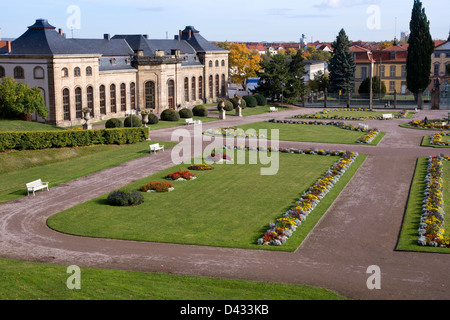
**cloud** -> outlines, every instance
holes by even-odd
[[[378,4],[382,1],[380,0],[322,0],[322,4],[315,5],[316,8],[320,8],[324,9],[329,8],[334,9],[347,7],[352,7],[366,5]]]

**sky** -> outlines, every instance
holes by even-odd
[[[172,39],[179,31],[187,26],[194,26],[208,41],[251,42],[298,42],[303,34],[308,41],[332,42],[343,27],[351,41],[382,41],[400,38],[400,32],[408,32],[414,0],[245,0],[214,1],[210,0],[172,0],[168,1],[154,0],[28,0],[14,1],[0,0],[0,9],[2,13],[0,24],[1,38],[17,38],[37,19],[44,18],[57,28],[62,28],[68,37],[83,38],[102,38],[104,34],[147,34],[150,39]],[[450,8],[450,0],[422,0],[427,16],[430,21],[430,29],[433,39],[445,40],[449,37],[450,23],[447,13]]]

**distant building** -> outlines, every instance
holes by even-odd
[[[188,26],[171,40],[149,39],[147,35],[117,35],[111,38],[107,33],[100,39],[67,39],[61,29],[57,30],[44,19],[38,19],[26,32],[14,41],[9,41],[0,51],[0,77],[12,77],[18,82],[40,88],[50,113],[47,119],[33,119],[60,126],[69,126],[83,124],[82,109],[86,107],[92,110],[94,121],[98,121],[116,117],[124,117],[127,112],[146,109],[159,113],[168,108],[186,107],[207,102],[215,102],[218,98],[228,96],[228,51],[214,45],[202,37],[194,27]]]
[[[307,83],[311,80],[315,80],[315,76],[317,72],[321,71],[324,75],[327,68],[327,64],[325,61],[319,60],[304,60],[303,62],[305,66],[305,70],[306,74],[304,78],[305,83]]]

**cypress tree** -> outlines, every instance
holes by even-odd
[[[344,29],[342,29],[333,44],[334,51],[333,52],[333,56],[330,61],[329,66],[330,74],[331,92],[337,93],[341,90],[347,97],[347,107],[350,107],[350,96],[353,89],[354,75],[356,67],[353,55],[350,51],[350,42]]]
[[[424,7],[422,9],[422,3],[418,0],[414,0],[414,4],[410,24],[410,36],[408,42],[408,55],[406,64],[407,74],[407,84],[408,90],[414,94],[417,100],[419,109],[422,109],[422,100],[423,92],[428,86],[430,82],[431,58],[432,54],[434,51],[434,44],[430,32],[430,23],[427,18]]]

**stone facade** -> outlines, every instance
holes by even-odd
[[[212,44],[203,38],[195,28],[189,26],[172,40],[151,40],[145,35],[120,35],[112,37],[104,35],[103,39],[67,39],[60,29],[59,32],[45,20],[40,19],[25,33],[7,46],[4,52],[0,52],[0,77],[11,77],[32,87],[40,87],[50,114],[46,119],[32,118],[34,120],[65,127],[83,124],[81,108],[90,108],[93,113],[93,121],[97,121],[126,116],[130,111],[135,112],[146,109],[158,114],[168,108],[192,107],[198,104],[210,103],[228,95],[228,52]]]

